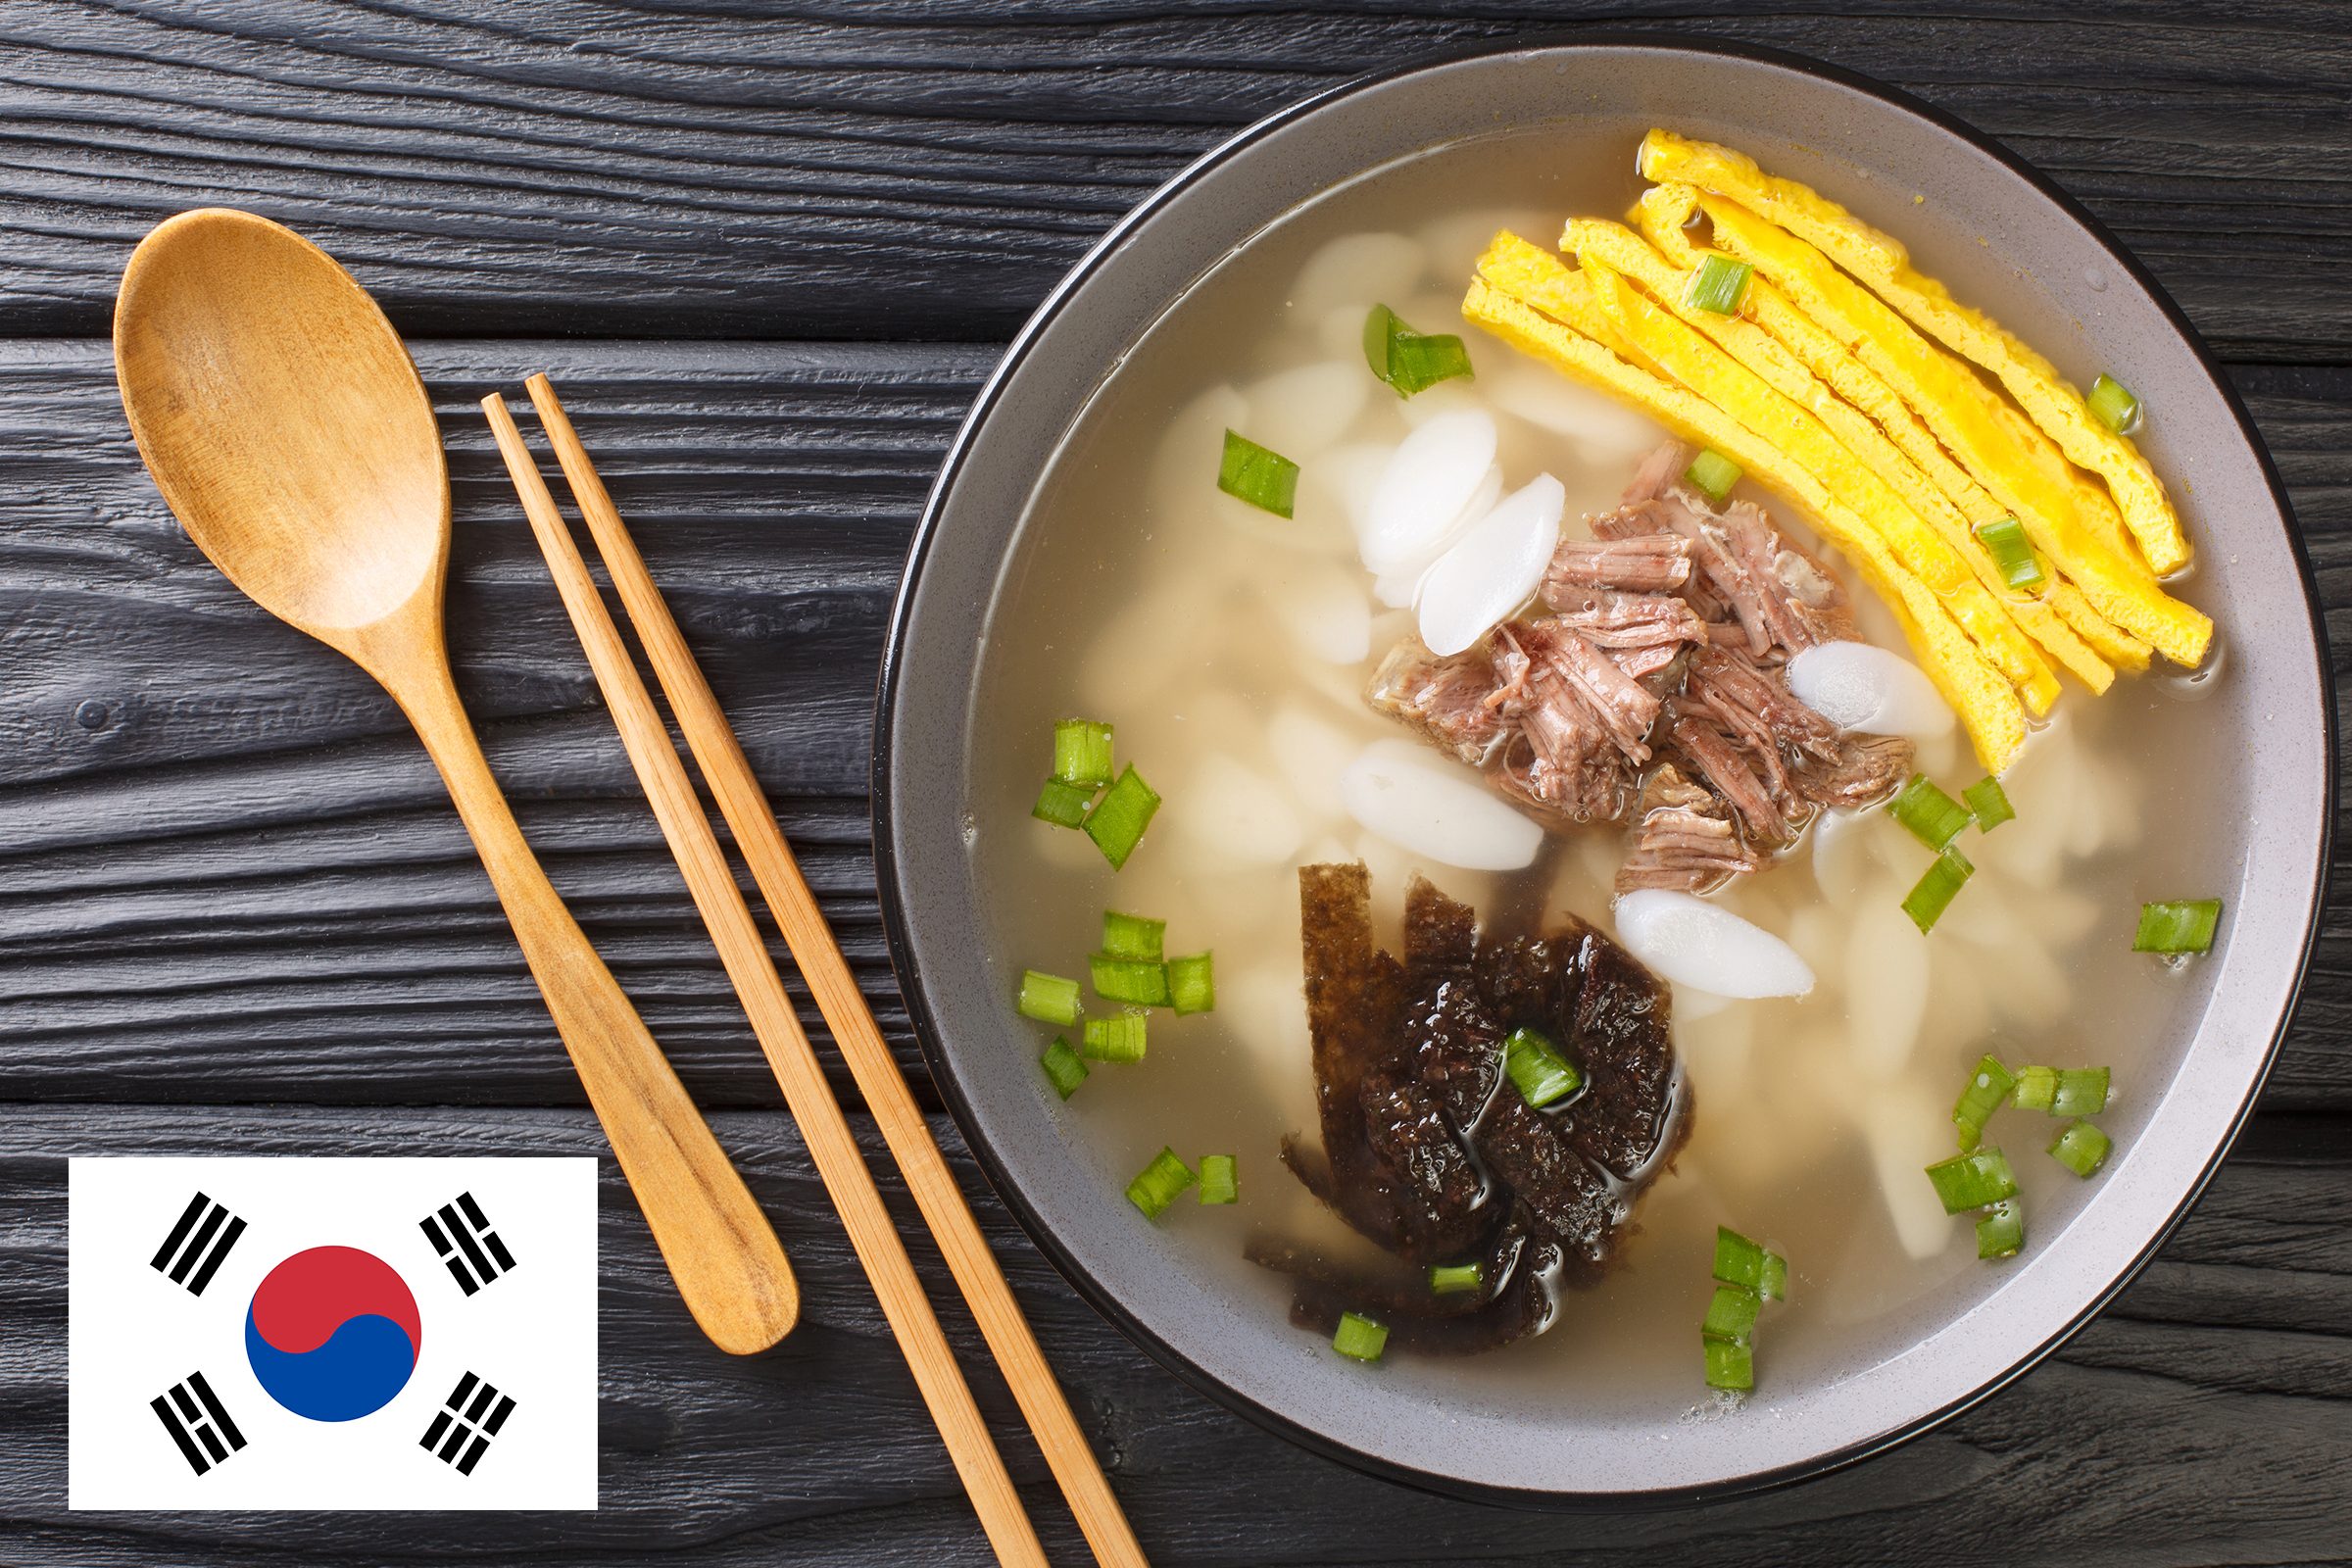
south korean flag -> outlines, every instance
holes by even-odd
[[[69,1507],[75,1509],[592,1509],[597,1505],[596,1161],[588,1158],[74,1158],[69,1175]]]

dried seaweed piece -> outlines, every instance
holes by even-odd
[[[1495,1210],[1485,1207],[1489,1190],[1486,1178],[1458,1137],[1443,1092],[1404,1071],[1377,1074],[1367,1085],[1361,1109],[1368,1145],[1383,1169],[1394,1225],[1387,1244],[1396,1255],[1417,1266],[1444,1261],[1477,1249],[1494,1226]]]
[[[1465,1354],[1494,1349],[1548,1327],[1555,1310],[1552,1289],[1560,1268],[1557,1245],[1531,1233],[1529,1219],[1522,1210],[1500,1229],[1480,1260],[1484,1284],[1478,1293],[1433,1294],[1426,1272],[1375,1271],[1338,1263],[1322,1254],[1264,1237],[1251,1238],[1244,1252],[1252,1261],[1293,1278],[1292,1324],[1323,1336],[1331,1335],[1345,1311],[1368,1312],[1390,1328],[1392,1347],[1424,1354]]]
[[[1519,1019],[1554,1018],[1562,1014],[1582,976],[1575,969],[1576,952],[1557,953],[1545,938],[1522,935],[1505,939],[1489,939],[1479,945],[1477,970],[1480,987],[1489,1006],[1500,1017]]]
[[[1622,1181],[1634,1181],[1670,1154],[1669,1134],[1687,1127],[1687,1116],[1677,1115],[1677,1067],[1670,1041],[1668,993],[1661,983],[1613,941],[1578,921],[1581,981],[1566,1039],[1586,1072],[1590,1089],[1561,1114],[1571,1141],[1589,1158]]]
[[[1378,951],[1371,936],[1368,875],[1357,867],[1308,867],[1300,873],[1310,1023],[1326,1141],[1323,1156],[1287,1142],[1283,1157],[1308,1189],[1403,1265],[1399,1272],[1339,1267],[1306,1250],[1253,1242],[1250,1256],[1295,1277],[1293,1320],[1326,1330],[1344,1311],[1384,1310],[1399,1348],[1450,1350],[1490,1348],[1548,1325],[1556,1287],[1592,1284],[1607,1266],[1637,1197],[1679,1136],[1682,1100],[1666,1023],[1667,992],[1627,954],[1577,920],[1552,937],[1488,938],[1472,910],[1417,877],[1407,894],[1403,962]],[[1504,1075],[1502,1040],[1516,1026],[1541,1028],[1582,1062],[1590,1088],[1546,1111],[1534,1108]],[[1433,1306],[1426,1269],[1474,1257],[1492,1259],[1485,1300],[1468,1310],[1457,1298]]]
[[[1305,990],[1325,1159],[1331,1180],[1327,1200],[1368,1237],[1388,1245],[1397,1233],[1397,1211],[1387,1176],[1366,1136],[1362,1105],[1368,1078],[1402,1055],[1398,1020],[1402,972],[1394,958],[1376,946],[1372,927],[1368,870],[1359,863],[1310,865],[1299,868]]]
[[[1425,877],[1416,875],[1408,886],[1404,908],[1404,964],[1409,984],[1418,989],[1437,976],[1470,972],[1477,953],[1477,921],[1474,909],[1445,895]]]

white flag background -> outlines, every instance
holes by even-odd
[[[75,1509],[593,1509],[597,1504],[597,1292],[594,1158],[73,1158],[69,1178],[69,1507]],[[388,1404],[357,1419],[323,1422],[293,1413],[267,1392],[248,1361],[244,1326],[257,1287],[280,1261],[318,1246],[362,1249],[392,1267],[415,1298],[421,1334],[415,1370]],[[150,1264],[184,1208],[199,1191],[247,1224],[199,1298]],[[420,1219],[469,1192],[514,1262],[468,1297],[419,1228]],[[198,1475],[150,1402],[200,1371],[246,1445]],[[420,1443],[466,1374],[492,1385],[514,1405],[467,1475]]]

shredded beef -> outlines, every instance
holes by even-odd
[[[1562,540],[1544,577],[1543,596],[1556,606],[1555,593],[1576,588],[1603,588],[1635,593],[1680,589],[1690,579],[1691,556],[1689,541],[1669,535],[1646,535],[1621,539]]]
[[[1790,694],[1781,667],[1803,648],[1857,636],[1847,594],[1828,567],[1750,502],[1716,508],[1680,480],[1690,455],[1671,443],[1646,457],[1615,510],[1589,519],[1594,538],[1562,540],[1539,586],[1540,610],[1501,624],[1464,654],[1443,659],[1409,636],[1384,659],[1367,694],[1371,705],[1483,772],[1494,788],[1558,827],[1626,820],[1633,838],[1617,886],[1702,890],[1762,865],[1771,853],[1792,842],[1819,808],[1866,807],[1889,794],[1909,771],[1911,747],[1899,738],[1842,734]]]
[[[1512,623],[1507,629],[1532,667],[1528,685],[1544,701],[1563,691],[1598,721],[1627,759],[1637,765],[1647,761],[1649,753],[1643,741],[1659,711],[1660,700],[1627,673],[1598,647],[1562,621],[1546,619]]]
[[[1869,806],[1891,795],[1911,772],[1915,751],[1910,740],[1894,736],[1852,735],[1840,737],[1836,756],[1825,761],[1801,760],[1791,771],[1791,783],[1798,793],[1817,806],[1851,809]]]
[[[1736,875],[1759,868],[1763,858],[1742,840],[1729,817],[1725,801],[1713,791],[1687,781],[1672,762],[1659,767],[1643,790],[1636,824],[1634,848],[1616,873],[1615,890],[1621,893],[1649,887],[1695,893],[1705,891]]]
[[[1545,586],[1544,601],[1554,612],[1553,619],[1598,646],[1614,649],[1645,649],[1696,643],[1705,640],[1706,624],[1680,596],[1598,589],[1587,586],[1559,587]]]
[[[1492,662],[1477,651],[1446,658],[1433,653],[1415,637],[1407,637],[1385,657],[1368,687],[1367,700],[1375,710],[1397,719],[1472,767],[1489,767],[1510,737],[1510,728],[1497,710]]]

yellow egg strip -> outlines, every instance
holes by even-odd
[[[1744,305],[1744,312],[1844,399],[1871,416],[1905,456],[1973,522],[1990,521],[2004,514],[2002,506],[1954,462],[1897,393],[1762,275],[1752,277]],[[1687,255],[1692,267],[1703,253],[1690,243],[1685,225],[1697,211],[1698,191],[1690,185],[1651,186],[1634,210],[1634,220],[1653,245],[1668,256]]]
[[[1841,396],[1868,412],[1899,449],[1974,522],[1989,521],[2013,513],[1961,466],[1893,388],[1763,276],[1752,279],[1748,305],[1757,321],[1788,346]],[[2137,670],[2146,668],[2148,645],[2111,622],[2078,590],[2053,606],[2101,657],[2122,667]],[[2141,561],[2124,540],[2120,523],[2098,532],[2138,593],[2160,592]],[[1677,211],[1695,212],[1699,193],[1690,186],[1652,188],[1683,193],[1680,199],[1637,210],[1646,222]]]
[[[1787,455],[1886,543],[1901,565],[1932,590],[2003,674],[2021,690],[2032,712],[2045,712],[2058,694],[2056,677],[2002,606],[1971,575],[1969,565],[1870,470],[1856,462],[1817,418],[1779,393],[1717,347],[1656,306],[1594,258],[1585,260],[1595,301],[1619,330],[1686,386],[1704,397]]]
[[[1628,214],[1627,223],[1642,232],[1672,265],[1687,269],[1699,266],[1705,253],[1690,242],[1690,227],[1697,215],[1698,189],[1682,182],[1660,182],[1646,187]],[[1751,278],[1750,300],[1755,285]]]
[[[1869,414],[1900,451],[1928,475],[1966,518],[1979,523],[2005,515],[2005,508],[1959,466],[1893,390],[1761,275],[1751,278],[1744,311],[1844,399]],[[1632,220],[1661,253],[1694,267],[1703,253],[1691,244],[1685,224],[1697,213],[1698,190],[1683,183],[1650,186],[1633,208]],[[2048,598],[2054,612],[2103,659],[2118,667],[2136,671],[2146,668],[2150,651],[2146,643],[2113,625],[2063,576]]]
[[[1828,539],[1845,552],[1874,588],[1897,610],[1925,669],[1957,710],[1983,765],[1997,774],[2014,759],[2026,736],[2025,714],[2014,688],[1987,661],[1928,589],[1895,563],[1886,545],[1855,515],[1782,453],[1700,397],[1628,363],[1599,343],[1481,278],[1474,279],[1463,305],[1464,317],[1510,344],[1641,409],[1685,439],[1721,451],[1754,477],[1809,513]]]
[[[1847,400],[1871,415],[1906,456],[1931,476],[1964,514],[1982,522],[2003,514],[2001,505],[1959,466],[1892,389],[1761,275],[1752,279],[1744,307],[1750,316]],[[1699,191],[1687,183],[1665,182],[1648,187],[1631,209],[1629,220],[1664,256],[1686,268],[1697,266],[1704,253],[1690,242],[1689,225],[1698,214]],[[2146,669],[2152,652],[2147,643],[2115,625],[2090,603],[2076,585],[2062,576],[2047,598],[2053,610],[2113,666],[2134,672]]]
[[[2021,495],[2032,510],[2077,525],[2114,554],[2117,570],[2152,586],[2156,582],[2110,508],[2083,513],[2076,473],[2047,439],[1961,362],[1929,344],[1872,295],[1838,272],[1818,251],[1724,198],[1693,192],[1699,212],[1722,220],[1716,240],[1727,251],[1754,263],[1787,315],[1806,322],[1824,355],[1829,344],[1882,386],[1934,445],[1938,441],[1958,458],[1971,490],[1999,492],[1993,514],[2019,512]],[[1768,267],[1747,252],[1752,248],[1778,265]]]
[[[2186,564],[2191,552],[2163,485],[2134,445],[2094,418],[2081,394],[2046,358],[1984,314],[1954,300],[1942,283],[1914,270],[1901,243],[1801,183],[1766,174],[1753,161],[1734,150],[1652,128],[1642,146],[1641,168],[1648,178],[1687,182],[1731,198],[1809,242],[1869,285],[1905,318],[1968,360],[1992,372],[2069,460],[2102,475],[2150,567],[2161,574]]]
[[[1560,250],[1593,258],[1642,286],[1658,305],[1717,344],[1780,394],[1820,420],[1846,451],[1863,462],[1907,510],[1926,522],[2025,632],[2098,694],[2113,681],[2113,669],[2038,597],[2010,589],[1990,554],[1974,535],[1966,518],[1863,412],[1838,396],[1777,340],[1749,319],[1690,307],[1684,299],[1695,271],[1671,266],[1641,234],[1607,220],[1574,220],[1565,225]],[[2046,714],[2058,692],[2045,667],[2037,680],[2020,683],[2031,711]],[[2044,574],[2054,583],[2058,568],[2043,560]]]
[[[2055,559],[2104,615],[2187,667],[2200,662],[2210,641],[2211,619],[2156,588],[2141,562],[2113,548],[2098,517],[2080,514],[2070,468],[2035,427],[1980,379],[1974,369],[1930,344],[1877,298],[1839,272],[1814,248],[1726,199],[1707,194],[1698,204],[1711,220],[1715,244],[1752,264],[1824,328],[1851,344],[1860,359],[1890,384],[1983,484],[2023,523],[2034,543]]]
[[[2052,610],[2106,661],[2117,668],[2138,674],[2148,667],[2153,652],[2148,643],[2119,628],[2097,611],[2075,583],[2061,576],[2045,597]]]

